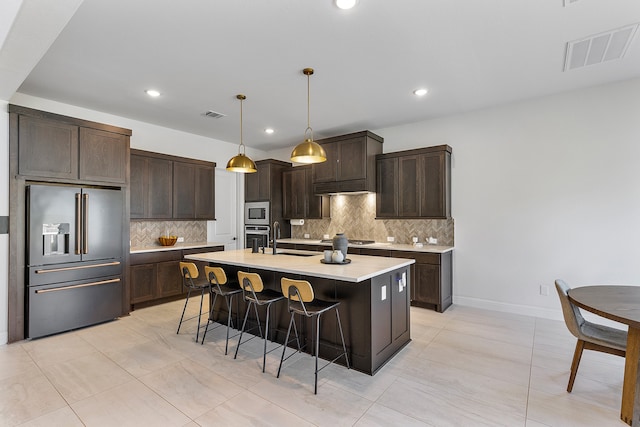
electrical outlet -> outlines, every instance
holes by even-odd
[[[549,294],[549,286],[545,285],[540,285],[540,295],[544,296],[548,296]]]
[[[393,243],[395,240],[395,238],[391,236],[388,236],[387,238],[387,242]]]
[[[309,239],[310,238],[310,234],[306,233],[305,232],[304,237],[305,239]]]
[[[183,243],[184,241],[184,237],[178,237],[177,240],[178,243]]]

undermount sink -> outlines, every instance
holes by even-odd
[[[276,255],[288,255],[293,256],[308,257],[316,255],[319,255],[319,253],[296,252],[282,251],[278,251],[277,250]]]

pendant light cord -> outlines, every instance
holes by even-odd
[[[245,154],[245,150],[243,142],[243,99],[240,99],[240,149],[242,149],[242,154]]]

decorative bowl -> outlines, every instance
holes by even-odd
[[[177,236],[160,236],[158,239],[159,243],[163,246],[173,246],[177,241]]]

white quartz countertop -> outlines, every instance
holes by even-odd
[[[348,255],[348,259],[352,259],[350,264],[322,264],[323,254],[319,253],[286,249],[278,249],[278,255],[273,255],[269,247],[265,254],[259,253],[252,253],[250,249],[204,253],[184,256],[188,259],[236,266],[261,269],[351,282],[361,282],[384,273],[415,263],[414,259],[405,259],[355,255]],[[285,255],[280,252],[311,254],[311,256],[305,256]]]
[[[224,243],[216,242],[190,242],[186,243],[177,243],[172,246],[163,246],[159,245],[147,246],[138,246],[130,248],[130,253],[140,253],[153,252],[175,250],[189,249],[193,249],[214,246],[224,246]]]
[[[362,245],[356,244],[349,244],[349,247],[360,248],[365,248],[386,250],[407,251],[430,253],[445,253],[453,250],[454,246],[431,245],[425,244],[421,247],[417,247],[413,245],[409,244],[383,243],[379,243],[375,243]],[[298,239],[286,238],[284,239],[278,239],[279,243],[318,245],[331,245],[331,243],[324,243],[316,239]]]

